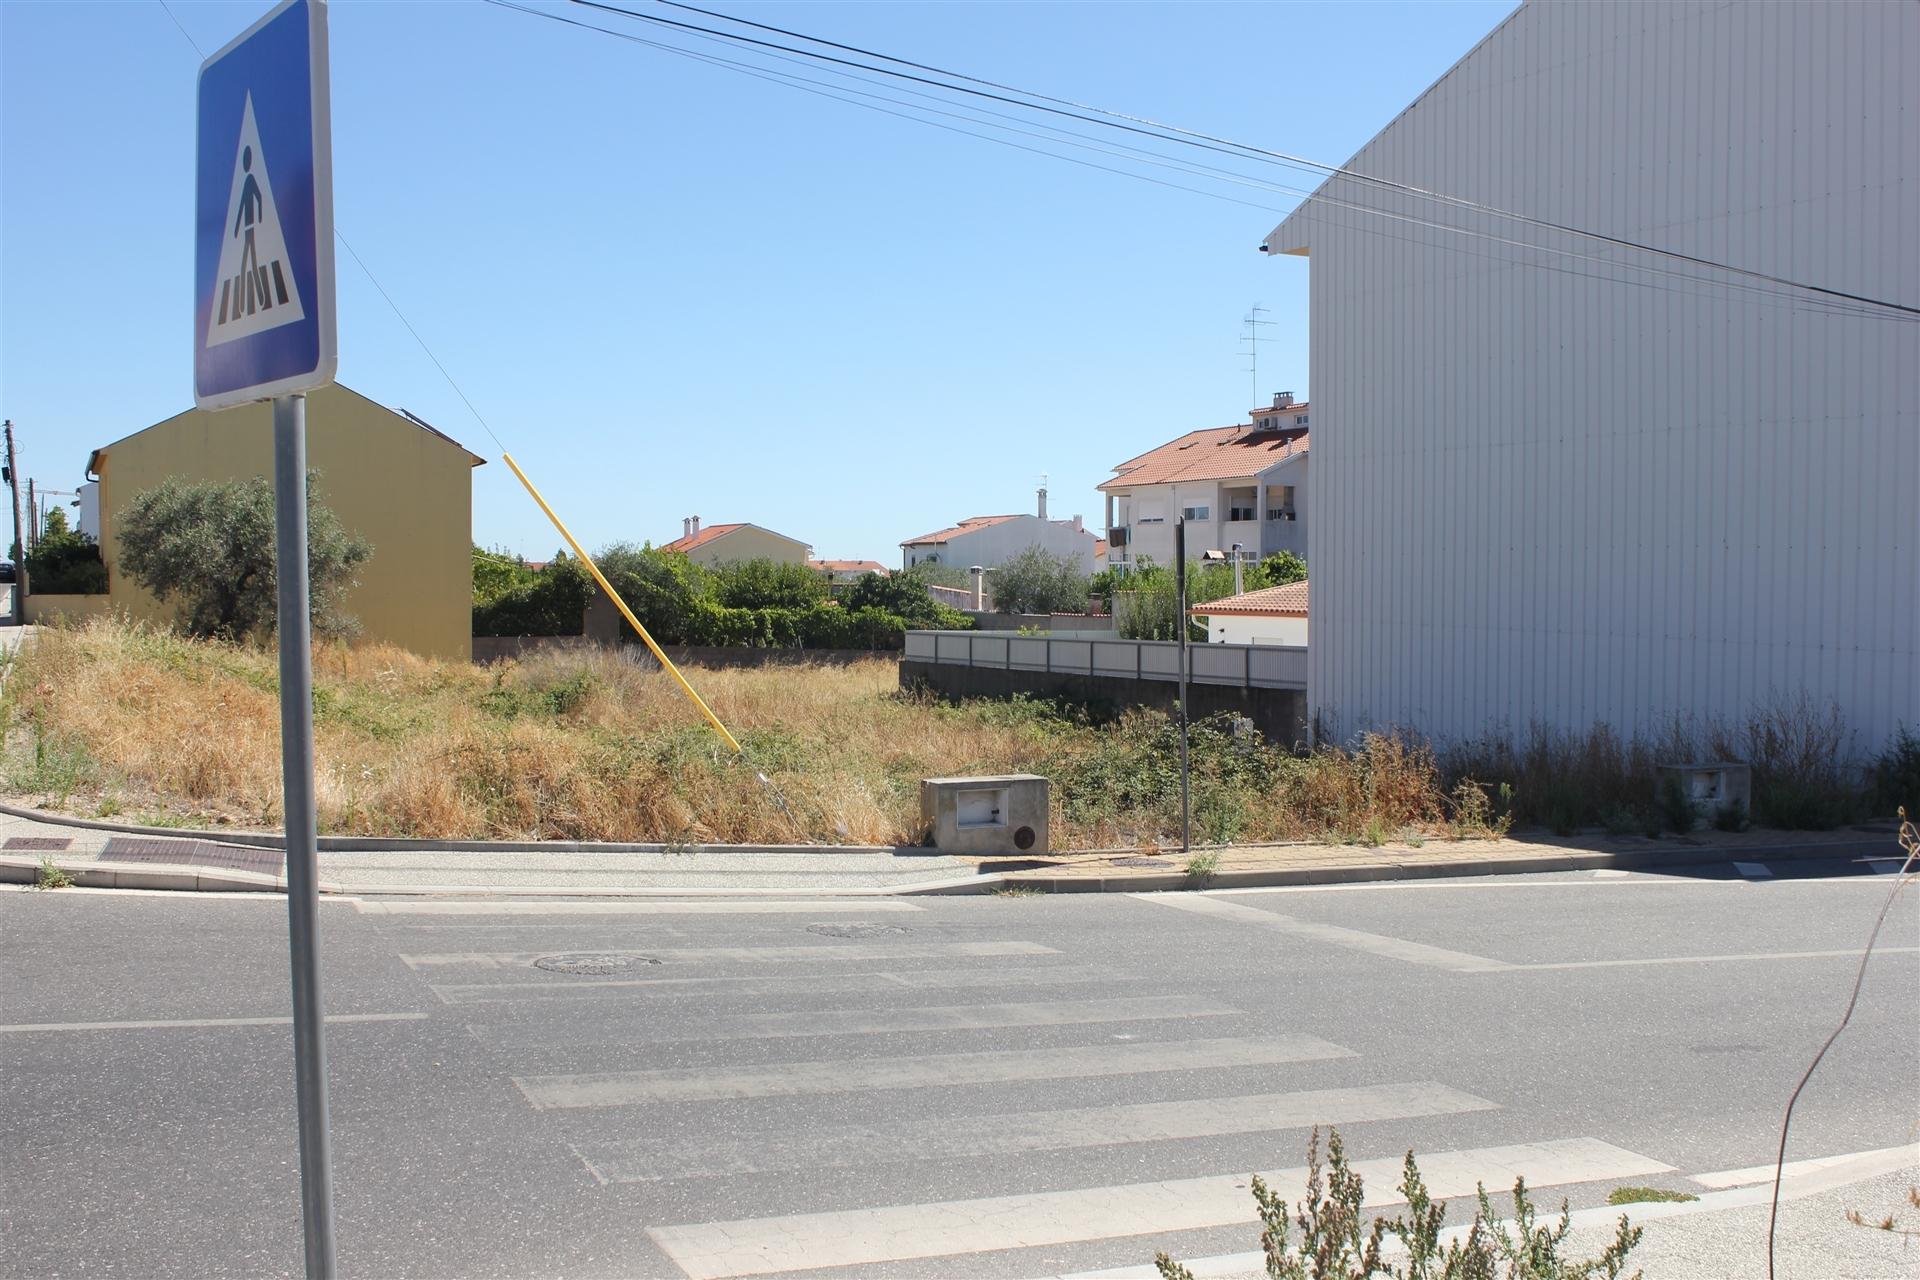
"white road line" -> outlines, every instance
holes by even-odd
[[[926,907],[896,898],[859,901],[816,901],[700,900],[678,901],[634,900],[598,901],[370,901],[356,898],[355,907],[361,914],[407,916],[430,915],[613,915],[766,914],[801,914],[828,916],[846,913],[921,912]]]
[[[702,1140],[673,1144],[652,1139],[576,1144],[574,1150],[603,1184],[753,1174],[783,1170],[865,1167],[880,1162],[966,1158],[1264,1132],[1323,1124],[1347,1124],[1498,1109],[1496,1104],[1430,1080],[1360,1087],[971,1117],[948,1126],[930,1126],[918,1119],[791,1134],[760,1135],[744,1141]]]
[[[596,979],[460,984],[430,984],[430,988],[445,1004],[456,1005],[526,1001],[533,1002],[690,998],[694,997],[788,995],[796,984],[805,984],[808,993],[917,990],[983,987],[997,988],[1113,981],[1115,974],[1107,966],[1057,966],[1036,968],[977,970],[945,969],[848,973],[682,978]]]
[[[1767,953],[1746,953],[1634,958],[1516,964],[1507,967],[1511,970],[1540,971],[1615,968],[1669,965],[1790,960],[1845,957],[1857,960],[1861,953],[1859,947],[1846,949]],[[1920,954],[1920,947],[1881,947],[1875,947],[1875,954]]]
[[[1324,924],[1220,900],[1208,894],[1180,894],[1141,893],[1128,896],[1157,905],[1227,919],[1281,933],[1429,967],[1458,972],[1492,972],[1516,967],[1507,962],[1383,935]]]
[[[514,1081],[534,1107],[542,1109],[590,1108],[636,1104],[804,1095],[978,1083],[1136,1075],[1191,1070],[1214,1070],[1353,1057],[1353,1051],[1307,1034],[1262,1038],[1102,1044],[1049,1049],[993,1051],[886,1058],[781,1063],[729,1072],[706,1069],[670,1069],[517,1077]]]
[[[1783,1177],[1790,1178],[1859,1160],[1880,1161],[1884,1159],[1897,1159],[1903,1164],[1920,1165],[1920,1145],[1910,1144],[1855,1153],[1791,1161],[1785,1163]],[[1762,1165],[1691,1175],[1690,1180],[1705,1187],[1719,1189],[1769,1183],[1775,1178],[1775,1165],[1770,1162]]]
[[[274,1017],[77,1022],[0,1025],[0,1034],[50,1032],[284,1026],[291,1025],[291,1016]],[[328,1024],[414,1021],[427,1019],[430,1015],[423,1012],[329,1015],[324,1019]]]
[[[1246,1175],[1227,1175],[1057,1192],[653,1228],[647,1234],[694,1280],[711,1280],[803,1269],[883,1263],[1234,1225],[1256,1220]],[[1587,1137],[1530,1144],[1435,1153],[1421,1159],[1423,1177],[1435,1199],[1472,1193],[1477,1183],[1509,1187],[1517,1174],[1539,1187],[1669,1172],[1672,1167]],[[1401,1172],[1401,1157],[1354,1162],[1355,1171],[1381,1193],[1369,1203],[1392,1203]],[[1277,1193],[1293,1201],[1303,1194],[1306,1170],[1294,1169],[1265,1175]]]
[[[1761,879],[1772,878],[1772,873],[1769,867],[1764,863],[1744,861],[1735,861],[1731,864],[1744,877],[1751,879]]]
[[[795,946],[688,948],[637,947],[625,950],[602,948],[568,954],[592,955],[613,954],[640,954],[673,963],[744,963],[1005,957],[1061,954],[1054,948],[1017,940],[943,944],[827,944]],[[461,952],[406,954],[399,957],[412,969],[463,966],[493,969],[513,969],[532,965],[536,959],[567,949],[557,948],[544,951],[520,952]]]
[[[670,1026],[650,1028],[648,1039],[658,1041],[762,1039],[819,1036],[843,1036],[1076,1025],[1241,1015],[1242,1009],[1203,1001],[1186,994],[1085,1000],[921,1007],[889,1010],[849,1009],[809,1010],[711,1016],[682,1032]],[[555,1042],[554,1027],[541,1022],[520,1024],[478,1024],[468,1029],[485,1043],[505,1048],[544,1047]],[[631,1024],[615,1024],[599,1030],[579,1030],[565,1037],[574,1046],[608,1039],[631,1040],[633,1031]]]

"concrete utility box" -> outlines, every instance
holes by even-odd
[[[1712,762],[1659,767],[1661,787],[1666,788],[1668,777],[1676,777],[1698,818],[1710,823],[1716,816],[1737,806],[1742,813],[1751,814],[1751,789],[1750,766],[1737,762]]]
[[[1049,779],[1036,775],[1018,774],[993,776],[923,779],[921,785],[921,817],[932,829],[934,847],[945,853],[1045,853],[1048,849]]]

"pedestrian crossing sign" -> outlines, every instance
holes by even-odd
[[[332,382],[336,366],[325,0],[286,0],[203,64],[200,75],[196,188],[195,401],[202,408],[221,408],[317,388]]]

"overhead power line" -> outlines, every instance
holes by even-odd
[[[673,0],[655,0],[672,8],[915,70],[905,71],[648,13],[600,0],[569,0],[572,4],[661,27],[924,85],[1208,151],[1298,168],[1487,216],[1730,275],[1755,282],[1920,320],[1920,308],[1760,271],[1538,217],[1287,153],[1037,92],[790,30],[731,16]],[[1565,252],[1549,246],[1525,244],[1547,252]]]
[[[1612,256],[1535,242],[1383,208],[1321,190],[1317,195],[1309,190],[1197,160],[1175,158],[1125,140],[1096,138],[1045,119],[1030,119],[888,82],[892,91],[926,101],[913,103],[875,90],[883,83],[841,67],[861,65],[837,58],[825,64],[809,57],[742,45],[723,34],[680,33],[757,57],[798,65],[853,83],[833,84],[760,63],[750,63],[598,25],[513,0],[485,0],[494,5],[883,114],[1076,165],[1281,216],[1289,210],[1013,141],[997,134],[1008,133],[1128,162],[1166,169],[1202,179],[1300,198],[1312,195],[1322,203],[1351,210],[1378,221],[1441,232],[1462,241],[1481,240],[1536,255],[1603,266],[1607,273],[1579,270],[1551,261],[1522,261],[1514,255],[1478,252],[1463,242],[1454,249],[1500,266],[1539,270],[1630,287],[1697,290],[1705,286],[1747,295],[1749,301],[1792,306],[1819,312],[1902,319],[1862,305],[1800,295],[1769,284],[1709,278],[1659,262],[1628,262]],[[1412,244],[1414,238],[1364,226],[1362,233]],[[930,114],[996,132],[984,133],[928,118]],[[1651,281],[1622,277],[1622,270],[1654,277]],[[1179,141],[1147,133],[1161,142]]]

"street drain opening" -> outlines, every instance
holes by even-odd
[[[588,953],[584,954],[563,954],[541,957],[533,962],[535,967],[548,971],[572,975],[603,976],[625,972],[635,968],[661,964],[657,958],[625,953]]]
[[[852,923],[821,923],[808,926],[807,931],[816,935],[844,939],[864,939],[902,935],[910,932],[906,927],[892,924],[856,922]]]

